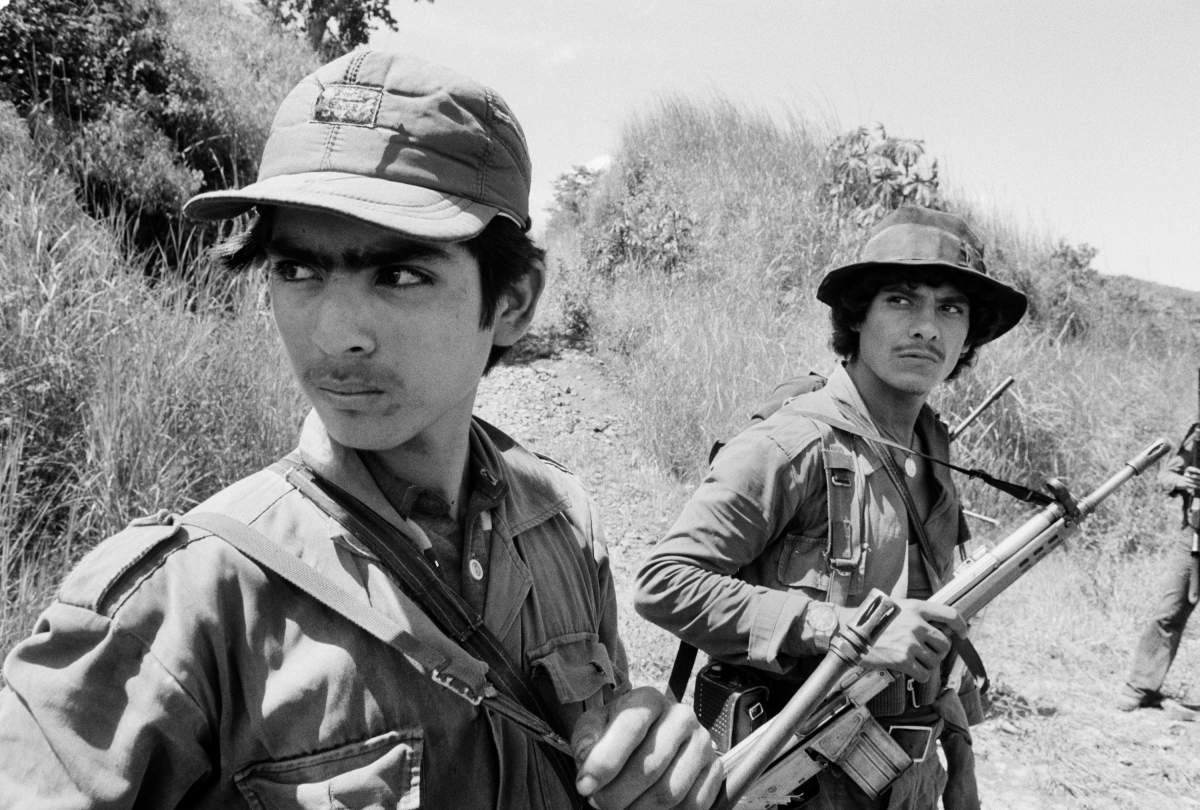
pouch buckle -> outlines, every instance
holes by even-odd
[[[923,762],[928,757],[934,737],[934,728],[930,726],[898,725],[890,725],[887,732],[905,751],[915,764]]]
[[[466,700],[473,706],[478,707],[484,699],[482,695],[478,695],[459,679],[452,675],[443,673],[435,668],[430,674],[431,680]]]

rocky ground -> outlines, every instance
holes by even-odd
[[[1030,619],[1020,611],[1057,576],[1051,559],[997,601],[977,642],[996,684],[989,718],[974,729],[979,777],[985,808],[1018,810],[1200,807],[1200,729],[1196,723],[1174,722],[1163,711],[1118,712],[1111,707],[1123,658],[1123,645],[1113,642],[1106,672],[1083,671],[1028,639],[1034,633],[1004,632]],[[689,490],[661,474],[639,448],[635,432],[638,404],[628,399],[601,360],[583,352],[567,350],[553,358],[497,367],[482,384],[476,412],[538,451],[554,457],[579,475],[600,505],[622,608],[622,627],[635,683],[664,686],[676,647],[675,639],[636,617],[630,602],[635,569],[687,499]],[[1200,650],[1194,630],[1185,640],[1175,670],[1197,672]]]

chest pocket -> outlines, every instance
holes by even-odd
[[[826,508],[828,526],[826,538],[798,535],[786,535],[782,541],[776,576],[784,587],[808,589],[814,598],[823,598],[838,605],[846,605],[849,597],[862,592],[865,566],[863,517],[860,495],[865,483],[864,476],[851,445],[828,425],[814,420],[820,432],[827,501]]]
[[[410,810],[420,807],[420,781],[423,735],[421,729],[406,729],[316,754],[254,765],[235,775],[235,783],[254,810]]]
[[[823,599],[822,595],[811,591],[825,592],[828,588],[829,578],[827,559],[827,539],[823,537],[811,537],[799,534],[792,534],[784,537],[780,542],[780,549],[776,575],[780,585],[788,589],[804,589],[813,598]]]

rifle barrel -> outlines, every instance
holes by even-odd
[[[1009,376],[991,391],[982,403],[978,406],[954,428],[949,431],[949,441],[954,441],[959,435],[1010,387],[1015,381],[1014,377]]]
[[[1139,475],[1169,452],[1169,445],[1164,439],[1158,439],[1129,461],[1123,468],[1078,502],[1079,517],[1069,519],[1063,504],[1056,503],[1044,508],[993,548],[980,556],[931,597],[931,601],[954,606],[967,620],[1055,548],[1076,529],[1078,523],[1093,512],[1115,490],[1135,475]]]

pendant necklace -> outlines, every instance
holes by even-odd
[[[904,465],[906,475],[910,478],[915,478],[917,473],[917,464],[914,457],[910,454],[906,454]],[[909,443],[909,450],[913,451],[913,446],[917,441],[917,437],[914,430]]]

